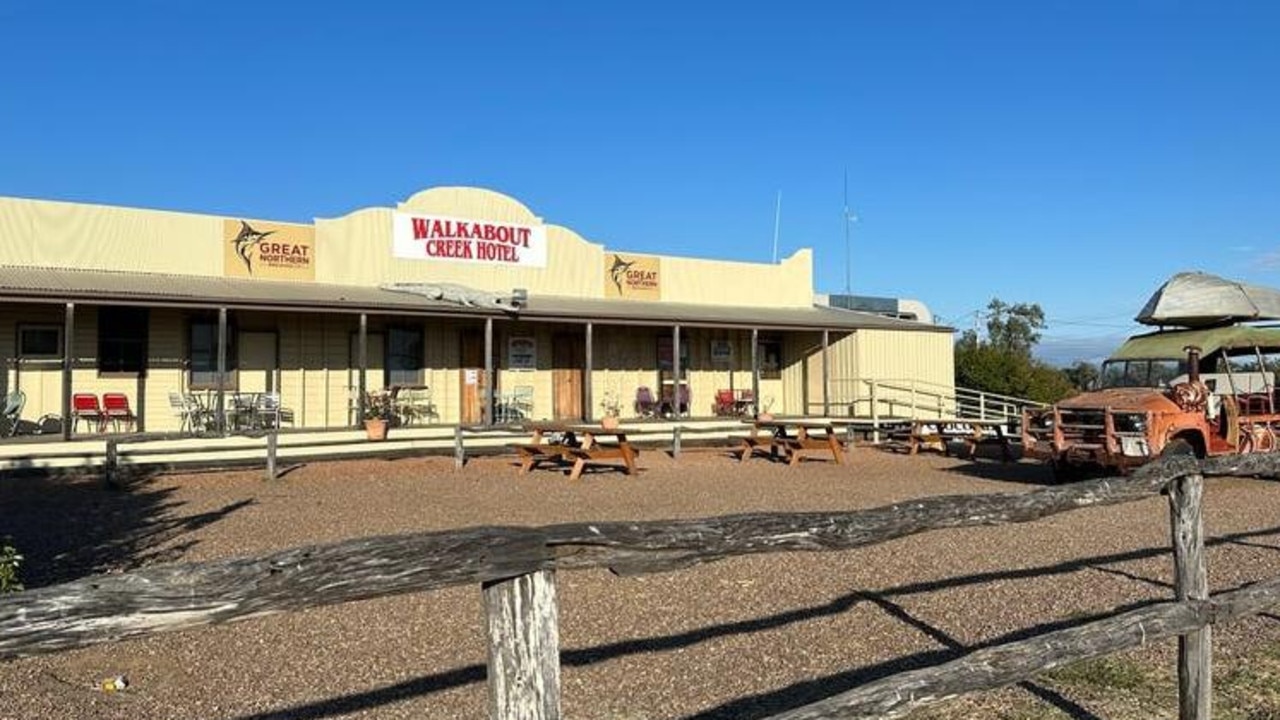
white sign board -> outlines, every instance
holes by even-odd
[[[395,212],[393,216],[393,256],[400,258],[449,262],[492,264],[525,267],[545,267],[547,260],[547,239],[545,226],[538,226],[431,215],[419,215]]]
[[[510,337],[508,344],[508,368],[514,370],[533,370],[537,369],[536,354],[536,340],[531,337]]]

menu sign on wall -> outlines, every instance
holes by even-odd
[[[652,257],[629,256],[616,253],[605,253],[604,273],[605,297],[614,298],[660,300],[660,266],[658,258]]]
[[[224,220],[223,238],[224,256],[224,277],[296,280],[313,280],[315,275],[315,258],[314,227],[258,221],[231,220]]]
[[[457,218],[434,215],[416,215],[396,212],[393,216],[393,255],[398,258],[535,267],[545,267],[547,260],[547,240],[545,227],[502,222]]]
[[[532,337],[510,337],[508,347],[508,368],[514,370],[533,370],[537,369],[536,350],[536,340]]]

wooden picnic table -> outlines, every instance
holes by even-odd
[[[532,433],[531,443],[514,445],[521,460],[521,474],[526,473],[545,462],[553,462],[559,465],[569,462],[573,463],[569,480],[579,479],[587,464],[609,464],[620,469],[627,475],[635,474],[636,451],[627,440],[626,431],[620,428],[607,429],[600,425],[553,423],[531,423],[523,426]],[[620,467],[608,461],[622,460]],[[601,437],[613,439],[606,442],[599,441]]]
[[[780,454],[787,459],[789,466],[795,466],[804,454],[829,452],[837,464],[843,464],[843,444],[836,434],[834,420],[795,420],[773,419],[751,421],[752,427],[751,435],[743,439],[739,460],[744,461],[759,452],[763,455],[766,450],[770,458],[776,459]],[[813,431],[821,431],[816,436]]]
[[[1010,438],[1005,432],[1006,421],[962,419],[953,418],[935,419],[913,419],[909,436],[909,455],[915,455],[921,447],[934,447],[942,451],[944,455],[949,455],[949,442],[954,441],[964,442],[971,458],[979,445],[994,444],[1000,447],[1003,461],[1012,461],[1012,453],[1010,447]]]

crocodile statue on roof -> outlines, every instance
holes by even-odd
[[[512,295],[481,290],[460,284],[450,283],[399,282],[379,284],[380,289],[419,295],[432,300],[455,304],[465,307],[514,311],[519,310],[519,304],[515,302]]]

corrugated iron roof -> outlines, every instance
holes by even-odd
[[[632,324],[711,326],[750,328],[857,330],[878,329],[951,333],[951,328],[824,306],[775,308],[596,299],[532,295],[518,314],[461,305],[416,295],[373,287],[306,282],[295,282],[60,268],[0,266],[0,298],[56,302],[131,303],[163,305],[277,308],[305,311],[387,312],[469,316],[489,316],[586,322],[590,321]]]
[[[457,305],[417,296],[369,287],[306,282],[273,281],[131,272],[53,268],[0,266],[0,296],[56,301],[143,302],[158,304],[291,307],[301,309],[318,309],[451,312],[459,309]]]
[[[824,306],[768,308],[643,301],[591,299],[555,296],[530,296],[528,304],[520,313],[521,317],[554,317],[587,318],[599,321],[609,320],[637,324],[674,324],[771,328],[851,330],[862,329],[882,329],[952,333],[952,328]]]

